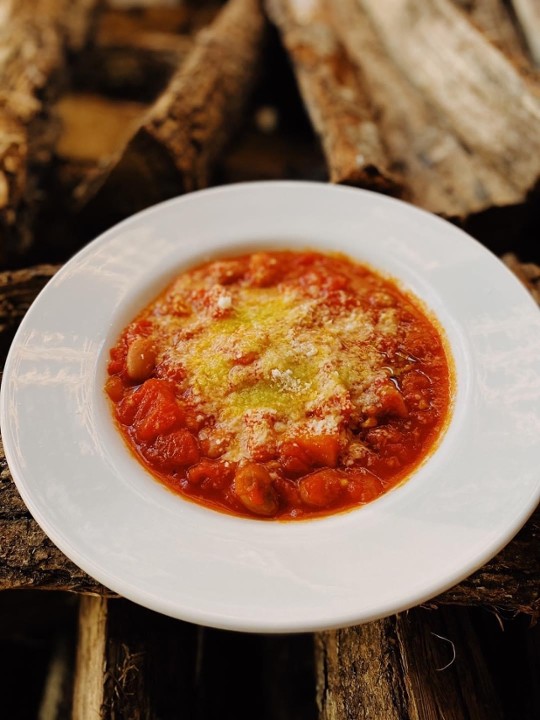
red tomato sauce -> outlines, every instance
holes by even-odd
[[[181,496],[216,510],[251,518],[290,520],[326,515],[371,502],[410,475],[435,447],[448,420],[452,391],[451,363],[440,327],[415,298],[399,289],[396,283],[343,256],[311,252],[258,252],[205,263],[183,273],[127,326],[110,352],[106,388],[117,424],[131,451],[156,478]]]

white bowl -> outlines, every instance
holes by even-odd
[[[194,193],[153,207],[112,228],[68,262],[42,292],[22,322],[5,365],[0,419],[6,456],[19,491],[38,523],[67,556],[104,585],[140,604],[181,619],[222,628],[262,632],[307,631],[366,622],[416,605],[452,586],[486,562],[506,544],[534,510],[540,495],[540,313],[528,293],[499,261],[475,241],[445,221],[402,202],[362,190],[300,182],[263,182],[237,185]],[[312,248],[343,252],[398,279],[432,309],[447,334],[456,365],[457,389],[451,422],[437,450],[406,482],[367,506],[325,518],[292,523],[264,522],[229,516],[186,501],[156,482],[128,451],[114,426],[103,391],[108,351],[122,328],[180,269],[209,257],[262,247]]]

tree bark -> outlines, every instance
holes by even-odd
[[[106,632],[108,616],[108,602],[106,598],[81,597],[79,607],[79,627],[77,647],[76,668],[74,683],[72,713],[72,720],[99,720],[103,717],[102,710],[104,699],[104,678],[106,646]]]
[[[357,68],[376,113],[380,134],[394,169],[400,168],[409,199],[416,204],[443,215],[462,218],[489,208],[521,203],[536,185],[540,176],[540,99],[531,77],[523,77],[512,63],[448,0],[343,0],[338,3],[328,3],[337,33]]]
[[[135,211],[171,196],[206,186],[209,182],[214,165],[230,137],[241,121],[242,113],[257,76],[263,45],[265,22],[258,0],[230,0],[209,28],[201,31],[194,41],[194,47],[165,90],[150,109],[144,120],[127,145],[109,164],[99,177],[78,193],[83,205],[96,195],[90,212],[94,215],[96,205],[109,224]]]
[[[468,717],[478,720],[502,720],[503,714],[494,684],[480,650],[480,644],[465,610],[445,608],[437,611],[417,610],[363,626],[315,634],[315,651],[317,670],[317,694],[321,720],[461,720]]]
[[[316,0],[309,4],[309,12],[292,0],[267,0],[266,6],[271,18],[279,29],[281,37],[292,63],[302,96],[314,127],[320,139],[326,158],[331,182],[338,182],[398,193],[397,180],[388,169],[389,163],[379,135],[379,130],[374,120],[371,104],[359,80],[355,69],[338,40],[325,11],[323,0]]]
[[[403,670],[396,633],[396,619],[392,618],[348,629],[315,634],[315,650],[317,677],[317,699],[321,720],[377,720],[405,720],[407,716],[407,701],[403,676]]]
[[[66,55],[81,48],[84,43],[97,0],[2,0],[0,6],[0,265],[18,257],[28,249],[32,241],[32,221],[39,196],[38,180],[40,172],[50,159],[55,137],[54,123],[44,121],[48,118],[49,105],[65,63]]]

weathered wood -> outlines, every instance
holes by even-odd
[[[325,12],[324,0],[315,0],[307,7],[292,0],[267,0],[266,4],[270,17],[279,29],[283,42],[292,62],[299,86],[313,125],[318,134],[325,153],[331,182],[345,183],[387,191],[397,192],[396,179],[388,169],[389,162],[382,144],[369,100],[359,80],[355,69],[338,40]]]
[[[357,67],[376,113],[380,133],[393,166],[401,169],[409,198],[415,203],[445,216],[464,217],[489,208],[520,203],[537,183],[540,173],[540,97],[512,63],[448,0],[343,0],[339,3],[329,3],[337,33]]]
[[[29,514],[14,485],[0,444],[0,589],[17,588],[63,589],[77,592],[108,595],[112,594],[67,559],[48,539]],[[538,583],[540,564],[540,509],[538,509],[515,539],[498,555],[478,571],[457,586],[430,602],[433,606],[446,604],[479,605],[512,612],[523,612],[537,618],[540,614],[540,590]],[[31,269],[0,274],[0,359],[2,363],[16,328],[34,297],[56,270],[55,266],[41,266]],[[519,271],[537,288],[540,284],[540,267],[530,264],[519,264]],[[515,266],[516,261],[511,259],[510,264]]]
[[[0,264],[24,253],[32,242],[32,220],[39,195],[38,180],[40,170],[49,162],[55,137],[55,124],[44,122],[48,115],[49,102],[65,63],[66,53],[78,50],[84,43],[96,0],[3,0],[0,6]]]
[[[111,222],[142,208],[171,196],[206,186],[216,161],[239,122],[256,77],[263,47],[265,21],[258,0],[230,0],[209,28],[202,30],[196,38],[192,51],[146,116],[144,121],[128,143],[93,182],[77,194],[83,203],[98,194],[92,206],[92,214],[99,205],[99,212]]]
[[[540,509],[539,507],[518,535],[493,559],[458,585],[434,599],[434,604],[483,605],[496,610],[527,613],[536,618],[540,617],[540,585],[538,581],[540,574]]]
[[[104,700],[104,681],[106,642],[107,636],[106,632],[108,615],[108,602],[105,598],[81,597],[79,611],[79,627],[74,685],[72,713],[72,720],[101,720]]]
[[[537,65],[540,66],[540,7],[537,0],[511,0],[522,31],[526,39],[531,56]]]
[[[58,269],[58,266],[44,264],[30,268],[14,271],[8,271],[0,273],[0,363],[2,368],[13,337],[24,315],[38,294]]]
[[[509,268],[520,280],[531,293],[535,300],[540,306],[540,266],[533,263],[521,263],[514,253],[507,253],[501,258]]]
[[[72,720],[111,720],[115,718],[142,718],[149,720],[171,720],[180,716],[193,717],[196,700],[196,649],[197,627],[152,612],[123,600],[110,601],[99,598],[80,598],[79,635]]]
[[[525,44],[506,3],[499,0],[453,0],[454,4],[464,12],[465,12],[474,25],[483,33],[488,40],[499,47],[506,55],[525,69],[529,66],[530,62]]]
[[[480,650],[478,640],[465,610],[446,608],[436,611],[415,610],[408,613],[358,627],[316,634],[317,693],[321,720],[462,720],[467,717],[477,720],[499,720],[503,715],[494,684]]]
[[[404,720],[408,717],[402,666],[396,634],[396,619],[392,618],[345,630],[317,633],[315,637],[315,650],[317,674],[317,699],[321,720],[365,720],[369,719]]]

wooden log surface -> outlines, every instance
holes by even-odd
[[[479,28],[490,23],[479,12],[475,20],[459,10],[451,0],[342,0],[338,3],[325,2],[337,42],[342,44],[348,56],[348,67],[356,69],[356,95],[367,99],[361,106],[376,123],[380,144],[390,161],[379,169],[382,174],[398,174],[406,197],[416,204],[445,216],[464,218],[488,209],[522,203],[537,184],[540,176],[540,98],[536,76],[519,68],[517,42],[502,30],[497,37],[513,50],[511,60]],[[279,10],[285,8],[296,8],[296,23],[301,21],[303,39],[316,32],[322,23],[319,2],[296,3],[291,0],[269,0],[269,6],[288,48],[310,113],[320,127],[328,114],[326,97],[338,96],[344,82],[336,77],[335,54],[319,53],[317,76],[326,78],[325,96],[313,92],[318,80],[308,76],[305,55],[290,39],[295,28]],[[341,174],[340,146],[330,144],[327,138],[325,148],[334,181],[349,182],[350,173],[346,170]],[[340,137],[355,142],[360,156],[366,139],[355,138],[359,117],[352,115],[342,118]]]
[[[536,0],[512,0],[512,4],[523,34],[534,62],[540,67],[540,6]]]
[[[87,575],[64,556],[45,535],[29,514],[14,485],[1,446],[0,449],[0,589],[17,588],[63,589],[77,592],[109,595],[113,594]],[[540,589],[538,585],[540,566],[540,508],[512,542],[490,562],[461,583],[430,602],[432,606],[448,604],[477,605],[529,614],[536,617],[540,614]],[[0,273],[0,350],[2,363],[18,324],[35,296],[56,270],[55,266],[46,265],[14,272]],[[540,268],[532,264],[520,264],[514,256],[507,256],[505,261],[535,293],[540,290]]]
[[[273,720],[299,718],[310,720],[316,717],[313,676],[313,645],[311,636],[267,636],[216,630],[200,627],[163,616],[123,600],[82,597],[79,604],[78,656],[75,671],[73,720],[111,720],[119,718],[143,718],[147,720],[174,720],[178,718],[225,718]]]
[[[32,222],[39,197],[38,176],[50,160],[56,133],[55,124],[50,122],[49,105],[65,68],[66,54],[80,49],[84,43],[97,0],[1,0],[0,5],[0,264],[4,264],[26,251],[32,242]]]
[[[530,67],[530,57],[523,36],[507,3],[496,0],[453,0],[454,4],[467,15],[473,24],[485,35],[486,39],[503,51],[505,55],[515,62],[525,71]]]
[[[462,720],[469,717],[478,720],[502,720],[503,714],[491,676],[474,630],[466,614],[454,608],[441,608],[434,612],[420,609],[358,627],[320,633],[315,636],[317,679],[317,694],[321,720]]]
[[[87,597],[80,600],[79,626],[72,720],[107,720],[115,718],[142,718],[150,720],[178,717],[193,717],[197,688],[196,675],[197,627],[170,619],[122,600],[111,602],[104,598]]]
[[[211,25],[200,32],[194,40],[193,48],[156,102],[149,110],[129,141],[92,179],[85,188],[78,188],[77,194],[82,206],[93,200],[89,213],[98,212],[111,223],[135,211],[171,196],[206,186],[217,159],[242,119],[242,113],[256,79],[264,45],[265,20],[258,0],[230,0]]]
[[[266,6],[271,18],[279,29],[285,47],[291,59],[304,102],[325,153],[331,181],[349,184],[398,193],[397,180],[388,169],[389,161],[382,143],[369,100],[353,66],[340,43],[328,19],[323,0],[311,1],[307,15],[303,6],[291,0],[267,0]]]

